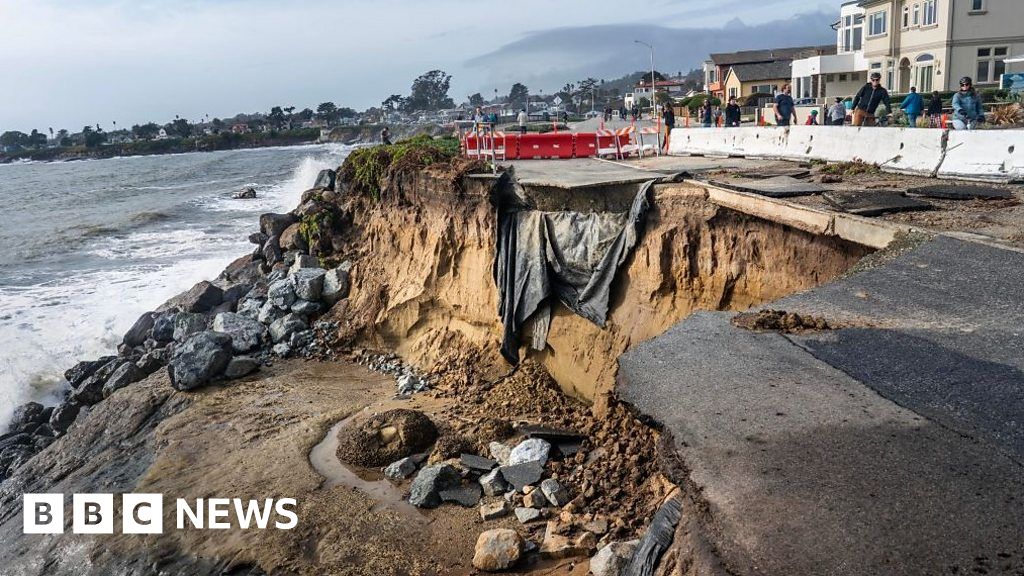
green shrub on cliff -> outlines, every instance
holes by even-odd
[[[461,154],[459,139],[452,137],[433,138],[427,135],[419,135],[390,145],[380,145],[354,150],[345,160],[340,171],[340,176],[343,181],[349,184],[355,193],[369,195],[376,199],[380,198],[382,186],[395,175],[403,171],[417,169],[441,162],[447,162]]]

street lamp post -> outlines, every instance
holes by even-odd
[[[651,44],[638,40],[634,40],[635,43],[648,47],[650,49],[651,71],[651,94],[652,114],[657,118],[656,91],[655,73],[654,60],[654,48]],[[659,151],[661,146],[660,121],[658,123],[659,131],[657,140]]]

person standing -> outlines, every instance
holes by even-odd
[[[917,92],[916,87],[911,87],[910,92],[904,99],[900,107],[907,115],[910,128],[916,128],[918,119],[924,109],[924,105],[923,98]]]
[[[790,126],[791,120],[794,124],[797,120],[795,109],[795,104],[791,96],[792,89],[790,84],[785,84],[781,92],[775,97],[775,101],[773,108],[778,126]]]
[[[522,108],[518,114],[517,119],[519,130],[521,134],[525,134],[527,131],[527,114],[525,108]]]
[[[735,96],[729,98],[725,112],[725,127],[739,127],[741,123],[741,110],[738,104]]]
[[[670,132],[675,126],[675,116],[673,108],[670,106],[666,106],[664,110],[662,115],[665,126]]]
[[[984,122],[985,118],[980,96],[974,88],[971,77],[962,77],[959,90],[953,97],[952,103],[953,111],[953,128],[957,130],[970,130],[975,128],[978,123]]]
[[[392,143],[390,137],[390,133],[389,129],[386,125],[380,132],[381,143],[384,145],[391,145]]]
[[[870,81],[859,90],[853,101],[853,126],[874,126],[876,122],[876,113],[880,105],[884,103],[887,110],[891,110],[891,101],[888,91],[881,84],[881,73],[873,72],[870,76]]]
[[[845,124],[846,113],[846,109],[843,103],[843,98],[839,97],[835,97],[835,103],[829,108],[826,123],[827,125],[842,126]]]
[[[941,127],[941,119],[943,112],[943,104],[941,96],[938,91],[933,91],[928,105],[927,112],[930,119],[930,123],[933,128]]]
[[[709,97],[704,99],[701,110],[701,119],[703,127],[708,128],[712,127],[713,117],[713,108]]]

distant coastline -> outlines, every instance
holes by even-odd
[[[351,144],[375,142],[383,125],[363,125],[335,127],[322,139],[320,128],[307,128],[291,130],[239,134],[227,132],[194,138],[155,140],[142,140],[118,144],[106,144],[95,147],[78,146],[22,150],[14,153],[0,153],[0,164],[26,161],[37,162],[58,162],[119,157],[170,154],[314,144],[320,142],[333,142]],[[435,134],[441,130],[436,126],[388,126],[394,138],[419,132]]]

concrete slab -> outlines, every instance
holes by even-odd
[[[737,190],[749,192],[773,198],[784,198],[810,195],[824,192],[831,189],[818,183],[800,180],[791,176],[782,175],[762,179],[740,178],[732,178],[712,179],[710,183]]]
[[[621,358],[618,394],[672,433],[688,486],[706,512],[699,521],[699,535],[717,554],[717,561],[733,574],[921,574],[1016,573],[1024,570],[1024,436],[1020,423],[1024,409],[1024,310],[1020,305],[1020,287],[1024,281],[1024,253],[940,237],[841,280],[764,306],[818,315],[857,326],[836,331],[790,335],[748,332],[729,324],[729,313],[698,313],[661,336],[636,347]]]
[[[589,158],[558,160],[519,160],[505,163],[513,168],[519,183],[524,186],[572,189],[588,187],[609,186],[637,183],[683,173],[689,174],[735,168],[751,169],[768,164],[764,161],[731,158],[675,157],[662,156],[620,161],[607,161]]]
[[[890,213],[924,210],[928,210],[932,207],[929,203],[914,198],[910,198],[897,191],[874,190],[870,191],[832,191],[823,193],[823,198],[838,210],[848,213],[863,216],[877,216]]]
[[[960,200],[983,199],[998,199],[1011,200],[1015,198],[1012,192],[1006,189],[989,186],[966,185],[960,184],[938,184],[911,188],[906,191],[910,195],[944,199]]]

